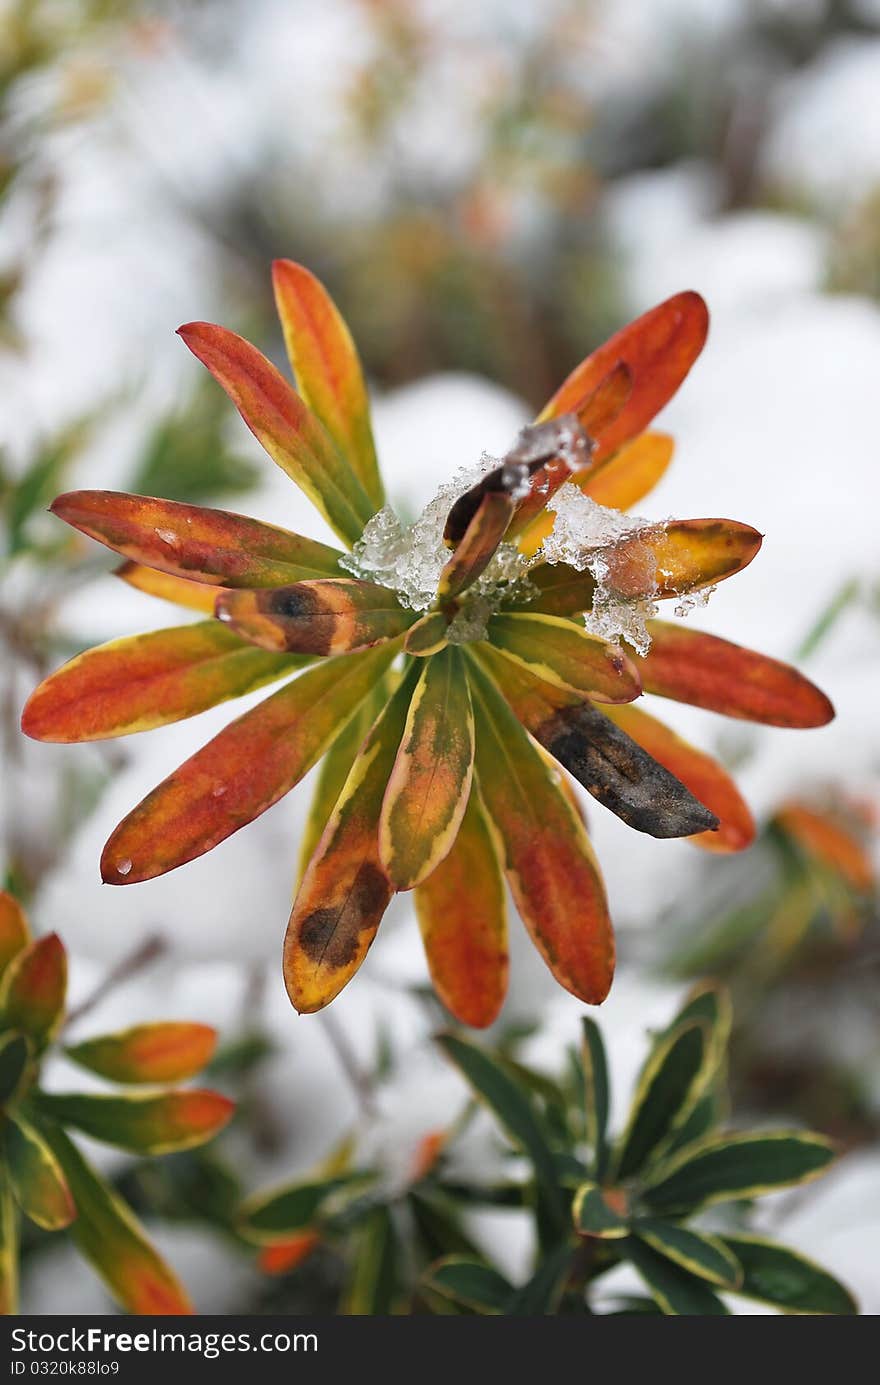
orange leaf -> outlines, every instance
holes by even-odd
[[[134,562],[185,579],[216,586],[244,587],[279,586],[314,577],[338,575],[339,550],[285,530],[235,513],[166,500],[109,491],[85,490],[60,495],[51,507],[53,513],[72,526]]]
[[[230,1120],[235,1110],[235,1104],[223,1095],[209,1090],[186,1089],[150,1094],[111,1096],[75,1093],[39,1092],[36,1098],[38,1110],[64,1126],[71,1125],[98,1141],[138,1153],[156,1155],[199,1146],[215,1136]]]
[[[648,624],[653,646],[647,655],[636,659],[645,691],[702,707],[729,716],[782,727],[808,728],[824,725],[834,717],[834,709],[826,695],[800,673],[788,665],[709,634],[654,620]]]
[[[619,363],[627,365],[632,378],[631,395],[623,408],[598,435],[594,461],[601,461],[643,431],[659,411],[677,391],[703,347],[708,329],[708,311],[702,298],[694,292],[682,292],[665,301],[619,331],[580,364],[569,376],[538,417],[541,421],[577,410],[580,404]]]
[[[784,805],[775,816],[775,823],[809,855],[842,876],[857,891],[867,893],[874,888],[874,871],[871,858],[856,837],[826,813],[820,813],[800,803],[793,802]]]
[[[558,982],[586,1003],[600,1004],[610,989],[614,965],[614,943],[603,884],[584,826],[556,784],[554,775],[490,678],[472,660],[469,670],[477,733],[476,773],[483,801],[499,838],[507,878],[521,915],[535,943]]]
[[[219,382],[267,453],[302,488],[343,541],[354,543],[375,510],[349,463],[341,455],[327,430],[277,370],[253,345],[221,326],[195,322],[177,329],[181,338]]]
[[[276,304],[299,393],[330,434],[343,456],[347,458],[377,510],[384,504],[384,498],[371,427],[369,402],[357,351],[347,325],[323,285],[304,266],[281,258],[273,263],[273,280]]]
[[[482,1029],[497,1019],[507,990],[509,968],[504,884],[490,829],[476,789],[472,787],[467,809],[451,850],[434,872],[415,889],[415,904],[433,985],[444,1005],[459,1022]]]
[[[101,865],[104,882],[119,885],[154,878],[205,853],[265,811],[287,793],[319,759],[391,663],[397,650],[392,645],[377,650],[323,663],[292,682],[229,725],[155,789],[118,825],[104,849]]]
[[[208,616],[213,616],[218,592],[226,589],[183,578],[141,565],[132,561],[127,561],[114,570],[114,575],[136,590],[185,608],[196,610]]]
[[[67,956],[58,934],[50,934],[28,945],[8,965],[0,989],[0,1021],[5,1028],[16,1029],[40,1043],[45,1043],[55,1033],[63,1018],[67,981]]]
[[[515,507],[515,501],[511,495],[502,491],[489,490],[483,496],[453,554],[441,573],[437,591],[437,600],[444,601],[457,596],[478,578],[492,560],[504,535]]]
[[[22,712],[22,730],[36,740],[65,743],[92,741],[122,736],[179,721],[293,673],[307,660],[270,654],[247,644],[215,620],[115,640],[75,657],[37,686]]]
[[[604,709],[608,717],[685,785],[697,799],[717,817],[719,824],[717,831],[708,831],[689,837],[692,843],[710,851],[731,852],[743,850],[751,844],[755,836],[755,825],[750,811],[734,782],[720,764],[709,755],[695,748],[663,724],[640,709],[628,707]]]
[[[112,1081],[129,1084],[177,1082],[189,1078],[206,1066],[216,1047],[216,1031],[207,1025],[184,1022],[158,1022],[145,1024],[120,1032],[85,1040],[66,1049],[67,1056],[79,1065]]]
[[[0,891],[0,978],[10,962],[30,942],[30,933],[26,916],[18,901],[8,891]]]
[[[381,585],[349,578],[303,581],[288,587],[223,593],[217,600],[217,616],[244,638],[266,649],[316,655],[328,655],[355,652],[397,637],[415,622],[415,613],[404,609],[391,591]]]
[[[280,1275],[290,1272],[307,1259],[322,1241],[319,1232],[306,1230],[285,1241],[263,1247],[258,1255],[258,1266],[261,1271],[270,1275]]]

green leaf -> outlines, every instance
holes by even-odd
[[[784,1187],[805,1183],[820,1175],[834,1159],[834,1149],[826,1139],[812,1132],[781,1131],[717,1134],[681,1150],[658,1169],[643,1190],[644,1202],[654,1210],[664,1212],[686,1211],[728,1200],[752,1197]]]
[[[740,1295],[771,1304],[786,1313],[850,1315],[859,1313],[858,1305],[847,1288],[825,1270],[797,1252],[755,1236],[726,1236],[723,1241],[739,1262],[743,1271],[743,1280],[737,1291]]]
[[[243,1205],[238,1218],[238,1229],[247,1239],[261,1243],[283,1240],[294,1233],[314,1225],[328,1214],[341,1191],[362,1187],[371,1180],[372,1175],[361,1173],[291,1183],[268,1194],[262,1194],[250,1199]]]
[[[29,1044],[25,1036],[13,1031],[3,1035],[0,1039],[0,1105],[6,1105],[15,1095],[27,1066],[30,1054]]]
[[[0,1161],[0,1316],[14,1315],[18,1310],[18,1215],[6,1169]]]
[[[553,1314],[565,1289],[572,1265],[574,1250],[570,1244],[562,1244],[546,1255],[529,1281],[517,1291],[507,1305],[505,1312],[506,1316],[541,1316]]]
[[[212,1138],[231,1118],[235,1105],[227,1098],[209,1090],[186,1089],[153,1095],[100,1096],[71,1093],[36,1093],[34,1099],[39,1111],[65,1125],[70,1124],[97,1140],[137,1153],[153,1155],[195,1147]]]
[[[475,1092],[496,1115],[512,1139],[528,1156],[534,1168],[541,1198],[556,1226],[562,1231],[567,1221],[565,1204],[558,1183],[554,1158],[528,1097],[496,1059],[471,1043],[451,1034],[439,1035],[437,1042],[450,1059],[455,1063]]]
[[[58,1161],[38,1132],[19,1113],[4,1122],[3,1133],[3,1150],[13,1193],[24,1214],[38,1226],[50,1231],[59,1230],[69,1225],[77,1213],[71,1194]]]
[[[40,1131],[60,1164],[77,1208],[77,1216],[70,1229],[70,1233],[79,1250],[94,1267],[115,1299],[130,1312],[137,1314],[184,1314],[193,1312],[187,1295],[174,1274],[154,1249],[131,1210],[86,1161],[60,1128],[48,1121],[40,1122]]]
[[[358,1230],[352,1276],[345,1292],[343,1313],[348,1316],[364,1315],[375,1316],[390,1315],[396,1286],[396,1239],[390,1214],[387,1208],[377,1207],[371,1211]]]
[[[502,1274],[487,1264],[460,1256],[450,1255],[436,1262],[424,1273],[423,1282],[433,1291],[480,1314],[502,1314],[514,1293],[513,1287]]]
[[[641,1075],[632,1103],[626,1129],[621,1138],[615,1158],[615,1180],[630,1179],[642,1170],[654,1152],[691,1110],[698,1094],[707,1047],[707,1032],[703,1022],[684,1022],[654,1045]]]
[[[591,1181],[582,1184],[577,1190],[572,1207],[572,1214],[575,1228],[580,1234],[606,1239],[616,1239],[629,1235],[629,1222],[610,1206],[598,1184]]]
[[[727,1103],[724,1092],[720,1088],[720,1084],[716,1081],[715,1087],[699,1099],[681,1126],[676,1129],[669,1140],[664,1145],[663,1153],[666,1158],[688,1145],[702,1140],[717,1126],[723,1122],[727,1112]]]
[[[610,1092],[606,1054],[600,1030],[596,1023],[589,1017],[583,1017],[582,1062],[584,1080],[586,1133],[587,1143],[593,1152],[593,1170],[597,1179],[601,1180],[604,1176],[608,1158],[607,1129]]]
[[[702,1279],[696,1278],[638,1239],[633,1237],[625,1243],[626,1256],[638,1271],[655,1300],[666,1315],[728,1315],[728,1310],[710,1287]]]
[[[641,1218],[633,1224],[634,1234],[660,1254],[690,1273],[728,1290],[736,1290],[742,1281],[742,1269],[737,1259],[720,1238],[704,1232],[697,1232],[672,1223],[648,1218]]]

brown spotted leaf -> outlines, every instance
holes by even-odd
[[[408,707],[418,673],[418,665],[407,675],[374,725],[356,759],[303,879],[289,920],[284,947],[284,978],[290,1000],[299,1013],[317,1012],[335,998],[361,966],[394,891],[379,854],[379,822],[385,790],[403,734]]]
[[[217,598],[216,615],[243,638],[268,650],[314,655],[331,655],[361,651],[400,635],[415,622],[415,613],[404,609],[391,591],[380,585],[351,578],[337,578],[305,581],[284,588],[226,591]]]

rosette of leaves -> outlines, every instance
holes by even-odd
[[[850,1292],[829,1273],[794,1250],[742,1228],[742,1205],[762,1195],[806,1183],[825,1171],[835,1156],[831,1144],[820,1135],[797,1129],[728,1130],[722,1120],[725,1103],[723,1076],[730,1010],[725,992],[706,986],[694,992],[669,1026],[653,1038],[621,1133],[613,1140],[607,1131],[610,1095],[606,1060],[599,1028],[588,1018],[568,1091],[453,1034],[440,1037],[440,1044],[530,1167],[529,1180],[494,1192],[533,1209],[539,1250],[534,1275],[523,1285],[514,1285],[486,1260],[457,1255],[441,1258],[425,1276],[425,1288],[469,1312],[529,1315],[594,1312],[596,1281],[620,1264],[632,1265],[646,1286],[651,1299],[627,1301],[622,1312],[658,1311],[672,1315],[727,1314],[727,1293],[759,1301],[788,1314],[850,1314],[858,1311]],[[569,1100],[572,1087],[580,1094],[576,1107]]]
[[[39,1083],[44,1058],[59,1050],[67,983],[67,955],[55,933],[32,941],[24,913],[10,894],[0,892],[0,1305],[5,1314],[17,1311],[19,1215],[46,1231],[67,1230],[78,1250],[92,1265],[117,1303],[136,1314],[181,1314],[193,1311],[184,1287],[153,1246],[129,1207],[88,1161],[69,1134],[72,1129],[119,1149],[145,1155],[158,1155],[199,1145],[212,1138],[231,1118],[233,1103],[217,1092],[171,1086],[194,1075],[209,1061],[215,1042],[214,1030],[200,1024],[167,1022],[143,1025],[63,1047],[66,1057],[89,1072],[123,1087],[143,1087],[143,1091],[106,1094],[45,1091]]]
[[[643,691],[777,726],[819,726],[834,714],[828,699],[793,668],[710,635],[653,620],[649,653],[631,657],[585,629],[598,581],[587,568],[541,561],[541,546],[554,522],[546,503],[570,479],[595,503],[623,508],[642,498],[669,465],[672,441],[648,426],[685,377],[704,344],[709,316],[700,296],[682,292],[624,328],[576,368],[501,462],[450,506],[436,588],[424,610],[391,585],[353,577],[342,550],[230,512],[111,492],[77,491],[55,500],[55,514],[125,557],[122,579],[201,614],[202,620],[88,650],[42,682],[24,709],[23,730],[46,741],[100,740],[167,724],[281,679],[286,685],[225,728],[146,797],[113,832],[101,858],[104,881],[123,886],[161,875],[212,849],[278,801],[323,757],[283,954],[287,993],[300,1012],[318,1011],[339,993],[360,967],[394,892],[413,889],[433,982],[446,1007],[464,1024],[488,1026],[501,1010],[508,980],[504,878],[535,944],[559,982],[586,1003],[601,1003],[612,983],[614,944],[603,880],[563,769],[632,827],[659,837],[688,836],[708,850],[738,851],[753,839],[752,816],[725,769],[632,703]],[[355,545],[384,500],[362,371],[349,332],[322,285],[303,267],[283,260],[275,265],[276,299],[298,392],[256,348],[221,326],[192,322],[179,333],[228,394],[271,458],[303,489],[347,548]],[[761,535],[735,520],[699,519],[636,527],[602,549],[602,562],[621,601],[665,600],[705,589],[743,569],[759,550]],[[531,557],[527,584],[494,577],[491,600],[480,582],[500,552]]]

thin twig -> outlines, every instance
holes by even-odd
[[[341,1068],[348,1080],[362,1115],[366,1117],[374,1117],[377,1112],[374,1087],[370,1074],[362,1068],[345,1031],[337,1022],[335,1016],[325,1011],[319,1017],[326,1036]]]
[[[81,1003],[78,1007],[69,1012],[64,1027],[74,1024],[93,1009],[112,991],[119,985],[127,982],[153,963],[167,951],[167,943],[159,933],[150,936],[107,972],[103,978]]]

